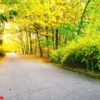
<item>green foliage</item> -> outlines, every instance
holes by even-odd
[[[53,45],[53,41],[51,39],[47,39],[43,37],[43,38],[40,39],[40,41],[41,45],[46,46],[48,45],[51,46]]]
[[[4,23],[2,22],[7,21],[7,18],[4,14],[0,13],[0,22]]]
[[[56,63],[61,63],[61,58],[62,60],[64,48],[60,48],[56,50],[51,52],[50,55],[51,62],[52,61]]]
[[[18,15],[17,11],[12,9],[13,10],[9,10],[9,18],[12,19],[16,16]]]
[[[61,33],[62,36],[63,34],[66,38],[66,39],[70,41],[71,40],[75,38],[75,34],[74,33],[78,31],[75,29],[74,28],[72,24],[72,23],[67,24],[69,25],[63,26],[63,25],[58,27],[59,33]]]
[[[74,40],[67,45],[65,49],[64,56],[62,59],[62,63],[67,64],[67,63],[72,65],[76,65],[78,64],[83,66],[87,66],[85,67],[90,70],[90,69],[93,70],[99,70],[100,64],[100,37],[97,33],[96,35],[91,35],[91,36],[89,35],[81,37],[83,36],[81,36],[77,38],[77,41],[74,41]]]
[[[5,13],[4,11],[4,13],[0,13],[0,22],[2,22],[2,23],[6,21],[7,23],[8,19],[12,19],[16,16],[18,15],[17,11],[13,9],[11,10],[9,10],[9,11]]]
[[[20,0],[3,0],[1,1],[5,4],[18,4]]]

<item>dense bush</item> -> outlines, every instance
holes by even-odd
[[[64,48],[60,48],[54,51],[51,51],[50,56],[50,60],[56,63],[61,63],[61,60],[63,56],[63,53],[62,53],[64,50]]]
[[[76,66],[79,65],[83,66],[83,67],[88,69],[86,70],[99,70],[100,68],[100,35],[98,34],[94,35],[88,35],[76,37],[78,38],[74,40],[68,43],[68,44],[65,48],[61,48],[55,51],[52,51],[50,55],[51,60],[55,62],[55,63],[59,63],[68,64],[75,66],[76,64]]]
[[[99,69],[100,65],[100,36],[98,35],[86,35],[88,36],[79,37],[75,40],[74,40],[67,45],[65,49],[65,51],[63,55],[64,55],[62,59],[62,63],[67,64],[75,65],[78,64],[82,66],[86,66],[88,70],[89,69],[94,70],[99,70],[100,68]]]

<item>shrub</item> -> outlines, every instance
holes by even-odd
[[[63,54],[64,48],[60,48],[54,51],[51,51],[50,56],[50,60],[56,63],[61,63],[61,61]]]
[[[62,63],[67,64],[75,65],[77,64],[82,65],[87,67],[87,69],[98,70],[100,69],[99,66],[100,68],[100,36],[97,34],[95,35],[89,36],[91,35],[82,36],[78,37],[76,41],[74,40],[69,43],[65,48],[64,55],[62,59]]]

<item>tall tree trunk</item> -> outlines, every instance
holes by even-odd
[[[48,27],[46,25],[46,34],[45,38],[46,36],[46,41],[47,51],[46,52],[48,57],[49,55],[49,51],[48,40]]]
[[[58,29],[56,29],[56,38],[55,36],[56,40],[55,39],[56,43],[55,41],[56,50],[58,47],[58,37],[59,39],[58,34]]]
[[[29,46],[30,52],[30,54],[33,54],[32,42],[32,37],[30,32],[29,34],[29,40],[30,44],[29,42],[30,48]]]
[[[26,37],[25,41],[26,39],[25,44],[25,54],[29,54],[29,44],[28,37],[28,33],[26,33]]]
[[[78,29],[78,36],[80,34],[83,23],[83,20],[88,6],[91,0],[88,0],[85,7],[83,12],[81,18]]]
[[[21,49],[23,54],[25,54],[25,44],[23,40],[23,36],[22,31],[20,35],[18,38],[20,39],[21,45]]]
[[[54,50],[54,31],[52,26],[51,30],[52,32],[52,36],[53,48]]]
[[[45,28],[46,32],[46,36],[45,34],[46,40],[46,44],[48,49],[48,27]]]
[[[38,42],[40,53],[40,57],[43,57],[43,54],[40,42],[40,40],[37,28],[36,27],[36,31]]]

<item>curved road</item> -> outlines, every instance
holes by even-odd
[[[11,57],[8,57],[4,63],[0,65],[0,96],[4,96],[5,100],[100,100],[100,82],[90,78],[68,71],[52,66],[54,65],[48,64],[47,64],[36,61],[22,59],[16,56],[12,55]]]

